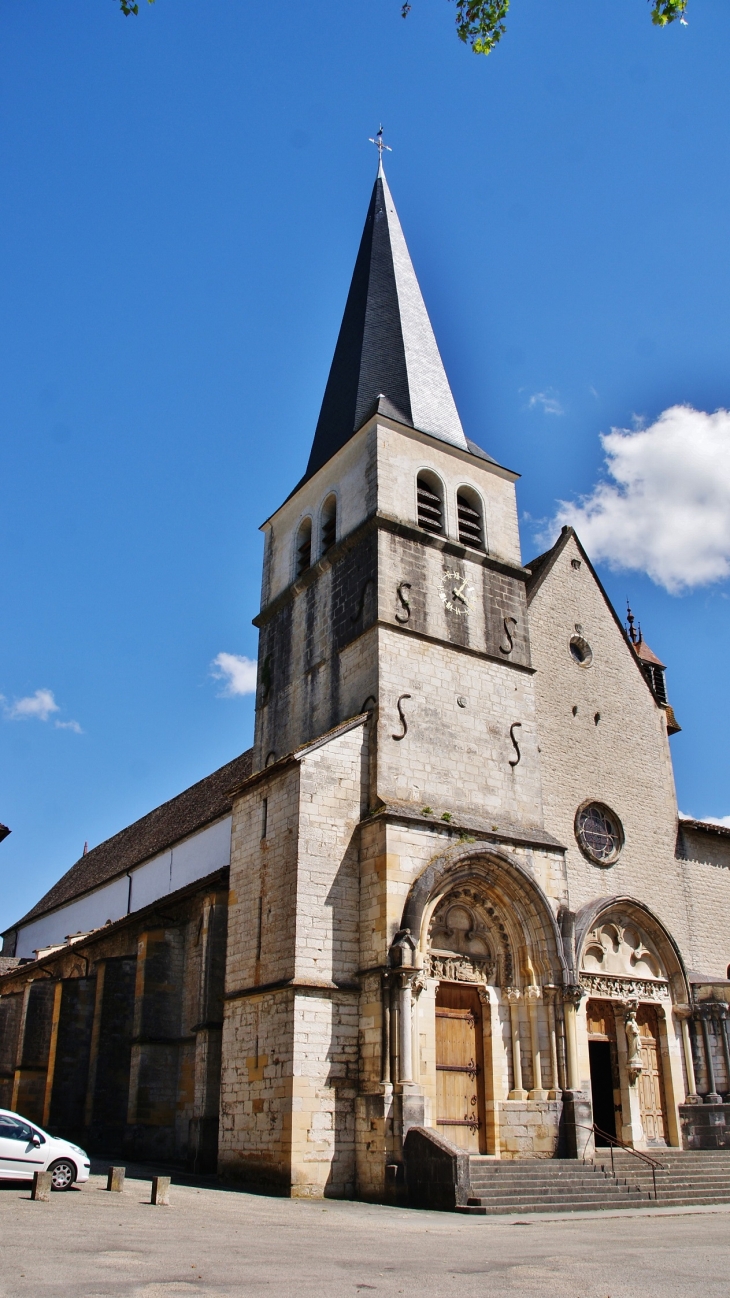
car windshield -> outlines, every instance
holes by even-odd
[[[30,1143],[35,1130],[28,1124],[5,1115],[0,1115],[0,1138],[15,1140]]]

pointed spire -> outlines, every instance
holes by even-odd
[[[464,450],[468,447],[382,165],[382,154],[373,191],[307,468],[305,481],[335,454],[378,408],[393,418]]]

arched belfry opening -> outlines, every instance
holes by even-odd
[[[445,515],[443,486],[437,475],[429,471],[422,471],[417,478],[417,521],[419,527],[433,534],[440,535],[445,532]]]
[[[325,499],[321,512],[320,555],[326,554],[336,542],[337,536],[337,496],[333,493]]]
[[[475,549],[482,550],[486,549],[485,538],[485,531],[482,502],[477,492],[472,487],[464,486],[457,491],[457,512],[458,538],[461,543]]]
[[[311,566],[312,558],[312,521],[309,516],[302,520],[297,533],[295,552],[295,574],[298,578]]]

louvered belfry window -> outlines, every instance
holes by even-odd
[[[321,543],[321,555],[325,554],[335,543],[337,530],[337,498],[333,495],[326,500],[322,512]]]
[[[443,531],[443,503],[435,485],[423,475],[419,475],[417,482],[418,525],[425,530],[440,535]]]
[[[482,517],[477,498],[462,490],[457,493],[457,516],[459,541],[463,544],[473,548],[484,549]]]
[[[297,539],[296,566],[296,572],[297,576],[301,576],[311,565],[312,541],[312,527],[310,519],[305,519],[300,527]]]
[[[643,669],[660,703],[667,704],[667,697],[664,668],[651,664],[643,664]]]

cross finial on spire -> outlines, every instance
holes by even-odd
[[[383,138],[383,127],[381,122],[375,138],[369,136],[369,142],[375,144],[379,152],[379,174],[382,169],[382,159],[383,151],[392,151],[391,147],[384,143]]]
[[[642,638],[640,625],[639,623],[638,628],[634,625],[635,619],[627,599],[627,621],[628,625],[627,629],[630,640],[635,647],[642,643]]]

